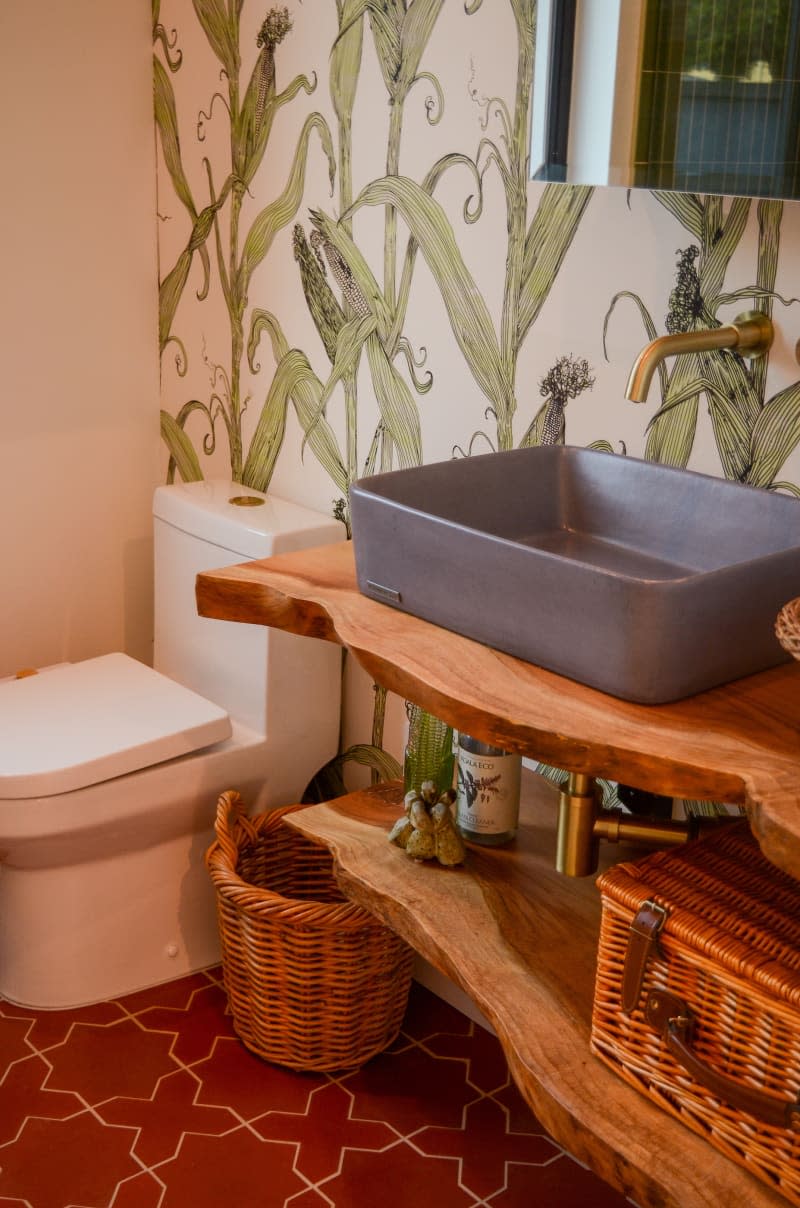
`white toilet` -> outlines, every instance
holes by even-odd
[[[111,998],[214,964],[219,958],[214,895],[204,863],[220,791],[237,787],[255,812],[299,799],[313,774],[336,753],[339,735],[341,658],[338,646],[257,626],[199,618],[195,608],[195,578],[199,571],[345,539],[340,522],[279,498],[219,480],[159,487],[154,496],[155,582],[155,671],[119,652],[0,682],[0,997],[36,1008],[67,1008]]]

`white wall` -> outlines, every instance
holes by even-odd
[[[0,155],[4,180],[0,196],[0,390],[0,676],[24,667],[122,649],[147,660],[152,647],[150,497],[164,466],[159,439],[157,345],[157,277],[155,243],[155,174],[149,5],[137,0],[35,1],[3,6],[0,15]]]

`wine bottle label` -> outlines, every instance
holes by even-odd
[[[473,753],[461,747],[458,754],[457,823],[461,829],[476,834],[504,834],[515,830],[518,823],[520,793],[521,759],[518,754],[486,755]]]

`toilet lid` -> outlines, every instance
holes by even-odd
[[[213,703],[124,654],[116,653],[72,664],[61,664],[36,675],[0,682],[0,799],[48,796],[68,792],[182,755],[228,738],[232,731],[228,714]]]

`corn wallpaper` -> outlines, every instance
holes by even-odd
[[[560,441],[649,458],[800,495],[800,374],[794,350],[800,331],[800,284],[794,271],[800,240],[800,204],[528,182],[528,132],[536,0],[298,0],[270,7],[240,0],[153,0],[155,111],[157,124],[162,428],[167,479],[225,474],[347,518],[347,486],[362,474],[496,449]],[[770,357],[752,365],[728,353],[694,354],[663,364],[645,405],[625,401],[623,388],[636,353],[658,333],[718,325],[755,306],[774,316],[776,339]]]

